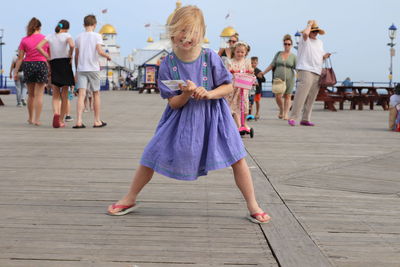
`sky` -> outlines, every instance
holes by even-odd
[[[349,76],[353,81],[370,82],[388,82],[390,59],[388,29],[392,23],[400,28],[400,0],[337,0],[333,1],[289,0],[181,0],[183,5],[196,5],[203,10],[207,27],[206,37],[210,40],[210,48],[217,50],[221,44],[220,33],[226,26],[233,26],[240,35],[240,39],[250,44],[251,48],[250,56],[258,56],[260,69],[266,68],[277,51],[282,50],[282,37],[288,33],[292,35],[298,30],[303,30],[308,20],[313,19],[317,21],[320,27],[326,31],[325,35],[318,37],[323,41],[326,52],[336,52],[332,57],[332,63],[339,82]],[[31,1],[21,0],[16,2],[10,1],[1,1],[0,18],[0,29],[4,29],[3,68],[8,76],[11,61],[22,37],[26,34],[25,29],[29,20],[34,16],[42,21],[42,33],[46,35],[54,32],[54,28],[60,19],[67,19],[71,25],[70,32],[74,37],[83,30],[83,16],[95,13],[99,24],[97,30],[107,23],[113,25],[117,32],[117,42],[121,48],[121,54],[124,58],[135,48],[142,48],[147,45],[146,40],[151,34],[154,40],[158,40],[158,33],[155,25],[165,25],[168,16],[175,8],[176,0],[149,0],[145,1],[131,0],[79,0],[59,1],[41,0]],[[400,81],[400,54],[393,57],[393,81]],[[154,26],[152,31],[143,26],[149,23]],[[104,9],[108,9],[106,14],[100,13]]]

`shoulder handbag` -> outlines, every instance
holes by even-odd
[[[325,59],[324,62],[324,66],[322,69],[319,82],[320,87],[327,87],[334,86],[337,82],[336,76],[332,67],[331,59],[329,57],[329,63],[328,65],[328,60]]]
[[[286,62],[285,60],[284,67],[284,77],[285,75],[284,81],[279,78],[273,78],[272,85],[272,92],[275,94],[283,94],[286,90]]]

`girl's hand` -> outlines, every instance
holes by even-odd
[[[210,96],[209,91],[208,91],[203,87],[197,87],[193,95],[196,100],[205,99],[210,99]]]
[[[262,78],[264,75],[264,73],[263,72],[259,72],[257,75],[258,78]]]
[[[181,84],[179,84],[179,87],[180,89],[184,94],[191,95],[194,93],[197,87],[196,86],[192,81],[188,80],[187,81],[185,86]]]
[[[13,75],[14,81],[18,81],[19,80],[18,73],[19,72],[14,71]]]

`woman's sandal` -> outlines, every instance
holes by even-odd
[[[119,205],[115,203],[111,205],[112,210],[113,209],[122,209],[116,212],[113,212],[107,211],[108,215],[115,216],[120,216],[125,215],[134,211],[138,208],[139,205],[137,203],[132,205]]]
[[[255,223],[260,224],[268,223],[269,222],[271,218],[270,217],[267,213],[263,212],[262,213],[258,213],[250,214],[247,216],[247,220],[248,218],[251,222]],[[266,214],[269,218],[265,221],[261,221],[257,219],[257,216],[265,216]]]

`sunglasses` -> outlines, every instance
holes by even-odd
[[[317,30],[315,31],[311,31],[311,33],[319,33],[319,31]]]
[[[238,41],[234,40],[229,40],[228,43],[236,43]]]
[[[293,44],[289,43],[284,43],[284,46],[291,46]]]

